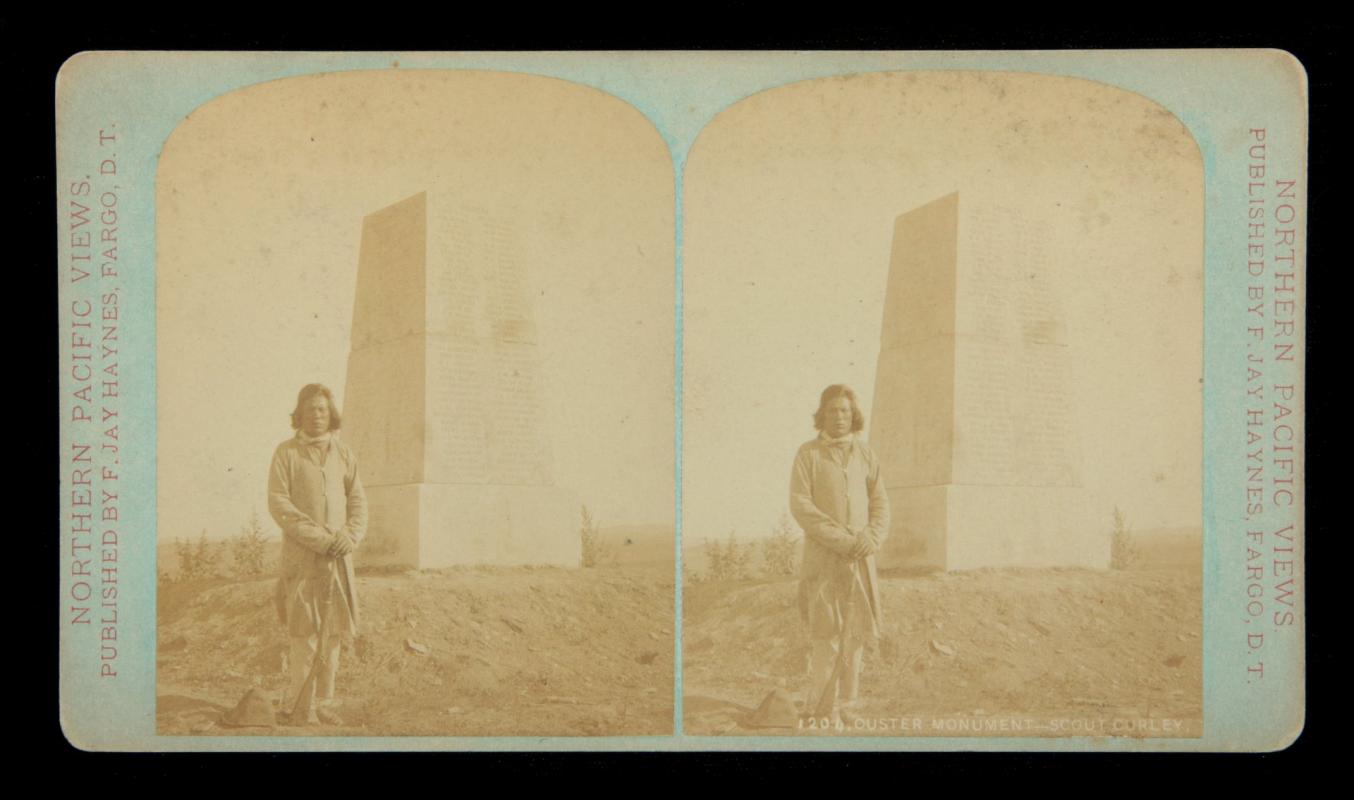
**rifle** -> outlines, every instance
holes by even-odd
[[[860,560],[850,562],[849,566],[853,579],[850,599],[846,605],[846,612],[843,617],[842,630],[838,644],[838,654],[831,674],[818,698],[814,713],[817,718],[826,718],[831,717],[836,704],[836,697],[841,678],[847,668],[847,660],[849,656],[847,645],[855,619],[856,607],[858,603],[855,594],[858,588],[866,603],[870,603],[871,596],[863,581]]]
[[[321,669],[328,667],[327,642],[328,624],[332,615],[331,608],[334,586],[338,578],[334,567],[335,561],[330,560],[328,574],[322,601],[311,606],[312,623],[316,630],[317,643],[310,671],[302,685],[294,706],[291,717],[293,724],[307,725],[314,713],[314,696]]]

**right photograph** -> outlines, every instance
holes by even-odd
[[[1054,737],[1200,737],[1203,733],[1202,419],[1204,198],[1201,153],[1182,121],[1147,97],[1095,81],[1031,73],[919,71],[862,74],[805,81],[755,94],[719,113],[695,140],[683,174],[682,692],[684,733],[699,736]]]

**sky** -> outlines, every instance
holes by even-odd
[[[634,108],[597,90],[555,79],[492,72],[379,70],[315,75],[263,83],[228,93],[196,109],[181,122],[164,146],[157,176],[157,352],[159,538],[234,535],[254,511],[267,523],[266,471],[275,446],[290,435],[289,415],[301,385],[320,381],[335,390],[342,409],[363,216],[420,192],[517,212],[536,303],[539,354],[555,482],[575,491],[602,525],[671,524],[673,518],[674,176],[668,148],[652,125]]]
[[[811,419],[824,386],[844,382],[857,390],[869,423],[894,219],[948,193],[1015,207],[1047,221],[1050,284],[1067,318],[1074,429],[1080,439],[1081,477],[1093,513],[1109,533],[1117,506],[1135,529],[1201,526],[1202,405],[1203,169],[1197,147],[1179,119],[1138,95],[1089,81],[1014,73],[912,72],[870,74],[811,80],[758,93],[728,108],[706,126],[690,151],[684,176],[684,338],[683,543],[693,545],[709,537],[766,535],[786,510],[790,465],[798,446],[815,435]]]
[[[814,434],[810,418],[822,387],[843,381],[857,390],[869,419],[893,224],[898,215],[952,192],[1019,207],[1048,221],[1051,283],[1067,319],[1082,480],[1108,531],[1115,506],[1140,530],[1200,524],[1203,196],[1199,152],[1180,120],[1138,95],[1089,81],[1014,73],[908,72],[822,78],[761,92],[727,108],[700,132],[684,171],[683,524],[687,544],[712,536],[766,534],[784,512],[789,465],[797,447]],[[232,92],[193,110],[164,145],[157,180],[157,337],[160,536],[230,535],[255,511],[265,518],[265,471],[274,446],[290,434],[287,416],[303,383],[323,381],[343,396],[362,217],[423,190],[518,210],[528,249],[555,475],[606,525],[671,523],[673,510],[674,178],[671,156],[654,127],[635,108],[598,91],[555,79],[492,72],[379,70],[281,79]]]

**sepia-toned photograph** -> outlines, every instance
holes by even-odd
[[[1308,718],[1305,554],[1306,264],[1309,92],[1304,56],[1270,48],[1221,50],[887,51],[80,52],[61,65],[55,83],[60,432],[59,721],[70,747],[90,752],[931,751],[1276,752],[1300,740]]]
[[[1203,715],[1202,574],[1203,165],[1197,145],[1179,118],[1140,95],[1088,80],[1018,73],[936,71],[847,75],[792,84],[755,94],[716,115],[694,145],[686,170],[683,558],[683,709],[686,734],[746,736],[1201,736]]]
[[[389,70],[306,75],[252,85],[206,101],[180,122],[163,147],[156,176],[156,310],[158,582],[155,719],[160,735],[453,736],[670,736],[674,718],[673,173],[667,147],[650,122],[628,105],[589,87],[554,79],[498,72]]]

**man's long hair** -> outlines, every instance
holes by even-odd
[[[315,383],[306,385],[300,390],[295,408],[291,414],[291,425],[294,430],[300,430],[303,424],[302,417],[305,404],[316,395],[323,395],[328,403],[330,418],[329,431],[341,430],[341,416],[330,389],[322,384]]]
[[[818,409],[814,415],[815,428],[820,431],[824,430],[826,409],[829,403],[841,397],[845,397],[850,401],[852,412],[851,432],[861,432],[864,427],[864,417],[854,392],[849,386],[842,384],[835,384],[829,386],[822,392]]]

